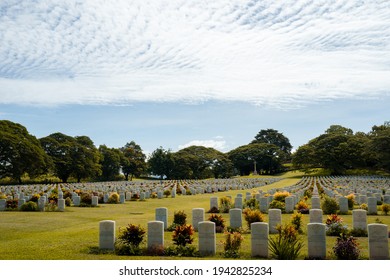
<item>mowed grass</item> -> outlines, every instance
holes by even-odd
[[[176,198],[150,199],[146,201],[130,201],[123,204],[110,205],[106,204],[91,208],[67,207],[65,212],[28,212],[10,211],[0,212],[0,259],[7,260],[94,260],[105,259],[109,260],[134,259],[184,259],[173,257],[160,257],[142,256],[138,257],[118,256],[112,253],[102,254],[95,253],[99,240],[99,222],[103,220],[116,220],[117,235],[120,227],[124,227],[130,223],[140,225],[146,229],[148,222],[155,219],[155,209],[159,207],[168,207],[168,224],[172,224],[174,211],[184,210],[187,215],[187,223],[191,223],[192,218],[191,214],[192,208],[203,208],[207,211],[209,207],[210,196],[222,197],[228,195],[235,196],[239,193],[256,192],[260,189],[266,190],[272,188],[279,188],[296,183],[300,179],[288,178],[270,185],[250,190],[241,190],[191,196],[176,196]],[[244,239],[241,250],[241,259],[250,259],[250,233],[243,233]],[[217,234],[217,255],[213,259],[222,259],[224,234]],[[368,251],[367,238],[359,238],[360,246],[363,260],[368,258]],[[373,223],[378,218],[385,224],[390,225],[390,216],[368,216],[368,223]],[[301,237],[305,245],[301,253],[301,260],[307,256],[307,237],[305,232]],[[165,231],[165,246],[172,245],[172,233]],[[352,214],[343,216],[346,225],[350,228],[352,227]],[[327,247],[330,252],[336,238],[327,236]],[[291,214],[283,214],[282,223],[290,222]],[[226,221],[229,226],[229,214],[222,214]],[[308,221],[308,215],[304,215],[304,230]],[[197,246],[197,232],[193,244]],[[324,222],[327,216],[323,216]],[[247,226],[244,220],[245,230]],[[206,213],[206,218],[210,215]]]

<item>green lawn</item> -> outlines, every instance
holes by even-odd
[[[147,227],[147,222],[153,220],[156,207],[168,207],[168,224],[172,223],[174,211],[184,210],[187,215],[187,222],[191,224],[191,209],[196,208],[203,208],[207,211],[209,207],[209,197],[214,196],[221,197],[227,195],[235,196],[238,192],[245,195],[246,190],[242,190],[192,196],[179,196],[175,198],[149,199],[145,201],[131,201],[124,204],[111,205],[107,204],[92,208],[68,207],[65,212],[30,212],[8,211],[0,212],[0,259],[7,260],[85,260],[112,259],[116,260],[134,258],[117,256],[113,254],[95,254],[90,251],[98,246],[99,225],[100,220],[116,220],[117,234],[119,228],[131,223]],[[279,188],[296,183],[300,179],[288,178],[271,185],[251,190],[256,191],[260,189]],[[250,259],[250,235],[245,233],[241,253],[243,259]],[[217,255],[214,259],[222,259],[222,242],[224,238],[224,234],[217,234]],[[377,217],[385,224],[390,225],[390,216],[368,216],[368,223],[374,222]],[[361,245],[362,258],[367,258],[367,238],[358,238]],[[171,233],[165,232],[165,246],[172,244]],[[327,246],[329,252],[335,241],[335,237],[327,237]],[[352,226],[352,215],[342,216],[346,224],[350,227]],[[290,221],[291,214],[283,214],[282,222],[286,223]],[[307,254],[307,246],[305,245],[301,258],[305,258]],[[308,220],[308,215],[304,215],[304,225]],[[155,259],[144,256],[136,259]],[[306,236],[304,232],[302,239],[306,244]],[[228,214],[223,214],[228,224]],[[197,235],[195,235],[194,245],[197,245]],[[171,257],[165,259],[176,259]]]

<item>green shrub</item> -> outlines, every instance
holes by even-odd
[[[335,255],[338,260],[356,260],[359,258],[360,252],[356,238],[352,236],[347,236],[346,234],[342,234],[341,236],[337,238],[336,243],[333,247],[333,251]]]
[[[257,209],[254,210],[249,208],[245,208],[243,211],[245,221],[247,222],[248,229],[250,229],[252,223],[259,222],[264,222],[265,220],[265,216]]]
[[[22,205],[20,210],[23,211],[38,211],[38,206],[36,202],[30,201],[28,202],[27,202]]]
[[[164,190],[163,195],[167,198],[171,195],[171,191],[169,189],[165,189],[167,190]]]
[[[219,209],[218,208],[214,206],[215,207],[213,207],[206,213],[219,213]]]
[[[367,237],[368,235],[368,233],[366,229],[356,228],[358,229],[351,229],[348,234],[355,237]]]
[[[139,225],[129,224],[128,226],[123,229],[120,229],[120,233],[118,239],[122,241],[123,243],[137,247],[140,245],[143,240],[144,236],[146,232],[144,228],[143,228]]]
[[[348,206],[349,210],[353,210],[355,202],[355,196],[354,194],[350,194],[345,197],[348,199]]]
[[[360,209],[362,209],[367,211],[368,209],[368,205],[366,203],[362,203],[360,206]]]
[[[278,232],[277,236],[269,238],[269,249],[271,253],[271,257],[275,259],[282,260],[293,260],[297,259],[303,246],[303,242],[298,238],[298,233],[294,226],[290,225],[278,225],[276,228]]]
[[[269,209],[280,209],[284,214],[285,210],[285,203],[278,200],[272,200],[272,201],[269,206]]]
[[[199,251],[198,251],[196,246],[190,245],[186,245],[188,246],[170,246],[164,249],[164,255],[169,256],[188,257],[200,257]]]
[[[321,209],[322,208],[324,214],[336,214],[339,209],[339,206],[336,200],[327,196],[326,196],[324,200],[323,201]]]
[[[82,193],[80,196],[80,203],[86,204],[87,205],[91,205],[92,203],[92,195],[89,193]]]
[[[303,217],[302,213],[293,213],[291,217],[291,224],[298,233],[303,233],[302,227],[303,223]]]
[[[11,200],[7,200],[6,203],[6,209],[12,210],[13,209],[17,209],[18,207],[18,200],[16,199],[9,199]]]
[[[347,226],[343,224],[343,221],[341,217],[340,217],[336,214],[332,214],[328,216],[326,222],[326,235],[331,236],[339,236],[342,234],[346,234],[348,231]]]
[[[279,201],[284,203],[285,202],[285,198],[291,195],[290,194],[290,193],[286,191],[280,191],[276,192],[273,196],[273,200]]]
[[[30,197],[30,201],[36,202],[37,203],[40,197],[40,195],[38,194],[33,194],[31,198]]]
[[[0,192],[0,199],[7,199],[7,196],[4,194]]]
[[[71,207],[72,201],[70,197],[69,197],[68,196],[65,200],[65,205],[69,207],[70,205]]]
[[[224,248],[224,252],[223,254],[225,258],[238,258],[240,257],[239,252],[243,239],[241,233],[237,232],[225,232],[225,240],[223,243]]]
[[[220,209],[219,212],[224,213],[229,213],[229,211],[232,207],[233,209],[233,203],[230,197],[221,197],[220,199],[219,206],[220,204],[219,209]]]
[[[111,193],[108,199],[107,203],[112,204],[118,204],[120,201],[120,197],[118,193]]]
[[[388,214],[390,211],[390,204],[382,204],[381,206],[381,210],[384,215],[388,215]]]
[[[46,204],[44,208],[46,212],[53,212],[57,211],[58,207],[57,209],[57,204],[55,200],[52,200],[50,201]]]
[[[224,231],[226,226],[225,225],[225,221],[222,215],[212,214],[211,214],[208,219],[210,221],[215,223],[216,232],[219,233],[225,232]]]
[[[186,220],[187,216],[184,211],[175,211],[174,214],[174,218],[173,223],[179,225],[184,225],[186,224]]]
[[[175,230],[173,232],[172,239],[175,245],[180,246],[185,246],[188,244],[192,244],[193,240],[194,228],[191,226],[193,225],[179,225],[181,226],[177,226]]]
[[[120,228],[119,236],[115,244],[115,250],[116,254],[121,255],[140,255],[142,250],[140,249],[140,245],[143,241],[145,233],[146,233],[145,229],[138,225],[130,224],[124,229]]]
[[[245,200],[244,204],[244,208],[257,209],[259,209],[259,202],[254,198],[252,198],[248,200]]]

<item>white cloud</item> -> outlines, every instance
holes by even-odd
[[[157,101],[202,102],[208,100],[247,101],[254,104],[283,108],[291,108],[326,99],[376,97],[389,94],[390,50],[390,11],[388,1],[293,1],[290,6],[278,1],[208,1],[147,1],[143,0],[127,1],[107,1],[99,0],[81,1],[69,0],[59,3],[46,0],[38,3],[27,1],[1,1],[0,9],[0,104],[30,104],[51,106],[65,104],[120,104],[141,101]]]
[[[226,141],[221,136],[217,136],[212,139],[206,140],[193,140],[185,144],[177,146],[179,150],[182,149],[192,146],[201,146],[213,148],[222,152],[226,152],[228,147]]]

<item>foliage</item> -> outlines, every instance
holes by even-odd
[[[165,189],[167,190],[164,190],[163,195],[167,198],[171,195],[171,191],[169,189]]]
[[[180,246],[185,246],[188,244],[192,244],[193,240],[194,229],[191,225],[186,224],[184,225],[177,226],[173,232],[172,239],[175,245]]]
[[[92,204],[92,194],[88,193],[82,193],[80,197],[80,202],[85,204],[90,205]]]
[[[229,152],[228,153],[229,158],[232,162],[234,166],[239,172],[240,175],[246,175],[250,174],[253,170],[254,160],[258,169],[262,171],[259,173],[275,174],[284,170],[283,162],[289,156],[284,152],[277,146],[273,144],[265,143],[253,143],[247,145],[241,146]]]
[[[27,202],[22,205],[20,210],[23,211],[38,211],[38,206],[36,202],[30,201],[28,202]]]
[[[357,241],[357,239],[352,236],[348,236],[345,234],[340,234],[342,235],[337,238],[336,243],[333,248],[333,251],[335,255],[338,260],[356,260],[359,258],[360,252]]]
[[[225,232],[225,240],[223,243],[224,248],[224,252],[223,254],[225,258],[238,258],[240,257],[239,252],[243,239],[241,233],[237,232]]]
[[[294,228],[299,234],[303,233],[302,227],[303,225],[303,218],[302,213],[293,213],[291,217],[291,224]]]
[[[273,200],[279,201],[281,202],[285,202],[285,198],[291,195],[290,194],[290,193],[286,191],[279,191],[274,194],[273,195]]]
[[[22,183],[22,177],[26,172],[31,178],[47,173],[52,164],[50,158],[45,153],[36,137],[30,134],[24,126],[7,120],[0,120],[0,178],[10,177],[18,181],[18,183]]]
[[[161,147],[157,149],[156,149],[149,158],[148,161],[149,170],[152,174],[157,175],[159,175],[162,180],[165,177],[169,179],[171,179],[175,164],[172,153],[170,150],[166,150]]]
[[[186,223],[187,213],[186,215],[184,211],[176,211],[175,210],[174,215],[173,223],[179,225],[185,225]]]
[[[144,228],[143,228],[139,225],[129,224],[129,225],[124,228],[125,229],[120,228],[120,233],[118,239],[119,240],[123,243],[135,247],[139,247],[143,240],[146,232]]]
[[[307,203],[306,203],[302,200],[300,200],[295,207],[299,213],[305,214],[309,213],[309,207]]]
[[[146,169],[146,156],[143,152],[140,146],[133,141],[129,142],[121,150],[122,153],[121,158],[121,168],[127,182],[130,174],[132,181],[133,176],[140,176]]]
[[[18,207],[18,200],[16,199],[10,199],[6,201],[6,209],[17,209]]]
[[[263,143],[272,144],[277,146],[281,149],[280,150],[289,155],[291,154],[292,145],[290,143],[289,139],[281,133],[280,134],[277,130],[271,129],[261,129],[255,137],[255,140],[252,141],[252,143]]]
[[[347,226],[343,224],[343,221],[341,217],[340,217],[336,214],[332,214],[328,216],[326,222],[326,235],[331,236],[340,236],[340,234],[346,234],[348,231]]]
[[[218,208],[214,206],[210,209],[209,209],[207,213],[219,213],[220,212]]]
[[[37,203],[40,197],[40,195],[38,194],[33,194],[30,199],[30,201],[36,202]]]
[[[348,199],[348,208],[351,210],[353,210],[355,202],[355,196],[354,194],[350,194],[345,197]]]
[[[112,204],[118,204],[120,202],[120,198],[119,194],[115,192],[116,193],[111,193],[108,199],[107,203]]]
[[[381,206],[381,210],[384,215],[388,215],[388,214],[390,211],[390,204],[382,204]]]
[[[45,205],[44,210],[47,212],[53,212],[57,211],[58,207],[57,209],[57,204],[55,200],[52,200],[50,201]]]
[[[243,210],[244,218],[247,223],[248,228],[250,229],[252,223],[259,222],[263,222],[265,221],[265,217],[258,209],[254,209],[246,208]]]
[[[360,209],[365,210],[367,211],[368,209],[368,205],[366,203],[362,203],[360,206]]]
[[[272,200],[269,206],[270,209],[279,209],[283,212],[285,212],[285,203],[278,200]]]
[[[326,195],[322,203],[322,209],[324,214],[336,214],[339,209],[339,206],[336,200],[327,196]]]
[[[182,246],[178,245],[180,246],[170,246],[164,249],[164,255],[169,256],[188,257],[198,257],[200,256],[199,251],[198,251],[196,246],[190,245]]]
[[[225,220],[222,216],[222,215],[215,214],[211,214],[208,219],[210,221],[215,223],[216,232],[219,233],[225,232],[224,231],[226,226],[225,225]]]
[[[51,159],[54,165],[54,172],[63,182],[67,182],[70,176],[74,176],[79,183],[83,178],[96,177],[101,173],[101,167],[99,163],[100,157],[99,151],[97,149],[90,138],[86,136],[79,136],[73,137],[57,132],[40,139],[40,142],[45,152]]]
[[[278,225],[276,228],[278,232],[276,236],[269,239],[269,249],[271,253],[271,257],[276,259],[283,260],[293,260],[297,259],[303,246],[303,242],[298,238],[298,231],[291,225]]]
[[[219,203],[219,212],[224,213],[229,213],[229,211],[232,207],[233,209],[233,203],[231,198],[229,197],[221,197]]]
[[[109,181],[116,180],[121,166],[121,157],[122,155],[120,150],[115,148],[109,148],[105,145],[100,145],[99,147],[99,151],[101,155],[100,157],[101,173],[100,179],[104,181]]]
[[[69,197],[68,196],[65,200],[65,205],[69,207],[70,205],[71,207],[72,201],[70,197]]]
[[[356,237],[367,237],[368,235],[368,233],[366,229],[356,228],[354,228],[349,231],[349,235]]]
[[[244,205],[244,208],[256,209],[259,209],[259,202],[254,198],[252,198],[248,200],[245,200],[243,207]]]

